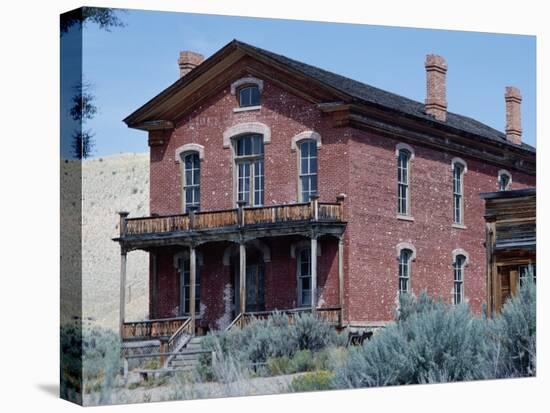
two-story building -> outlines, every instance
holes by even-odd
[[[505,88],[506,126],[505,134],[468,117],[446,111],[446,61],[437,55],[426,56],[427,94],[424,104],[250,45],[234,40],[207,59],[193,52],[182,52],[179,61],[181,78],[123,120],[129,127],[147,131],[150,150],[150,217],[130,217],[121,212],[119,243],[121,247],[121,333],[125,339],[155,337],[175,342],[180,330],[191,334],[246,321],[248,316],[276,310],[312,311],[340,326],[378,327],[393,318],[399,293],[426,291],[452,304],[467,300],[474,311],[480,312],[487,295],[484,208],[480,193],[535,186],[535,149],[521,141],[520,91],[513,87]],[[125,255],[136,248],[150,252],[150,320],[124,321]]]

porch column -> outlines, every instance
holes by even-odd
[[[316,312],[317,304],[317,237],[312,235],[311,240],[311,246],[310,250],[311,256],[311,303],[312,311]]]
[[[239,254],[240,262],[239,271],[240,301],[240,313],[244,314],[246,310],[246,247],[243,241],[239,245]]]
[[[196,293],[196,250],[194,245],[191,245],[190,248],[190,300],[189,308],[191,321],[190,322],[191,331],[192,331],[194,335],[195,330],[195,323],[196,313],[195,309]]]
[[[119,320],[119,330],[121,341],[123,337],[123,329],[125,317],[125,299],[126,277],[126,258],[127,252],[125,247],[121,244],[120,287],[120,297]],[[119,228],[120,238],[123,238],[126,234],[126,220],[129,214],[128,212],[124,211],[118,212],[119,216]]]
[[[123,329],[125,317],[125,299],[126,277],[126,269],[127,253],[125,249],[121,247],[120,276],[120,306],[119,313],[120,317],[119,321],[120,335],[122,341],[123,335]]]
[[[343,235],[339,237],[338,248],[338,266],[339,288],[339,308],[340,306],[339,323],[341,327],[343,325],[344,311],[344,239]]]

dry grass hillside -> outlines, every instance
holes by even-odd
[[[120,272],[120,249],[118,243],[111,240],[118,235],[118,211],[125,210],[132,216],[149,215],[149,154],[121,154],[84,161],[82,167],[82,315],[86,318],[90,317],[103,326],[116,328],[118,324]],[[141,251],[133,251],[128,254],[126,304],[126,319],[141,319],[147,316],[148,308],[148,255]],[[66,274],[62,275],[62,297],[79,297],[75,290],[79,284],[70,274],[78,273],[77,257],[65,257],[64,270]],[[78,221],[74,219],[76,207],[69,199],[68,194],[62,194],[61,198],[62,212],[62,225],[75,229]],[[71,174],[71,162],[62,165],[62,188],[71,188],[71,180],[78,180],[78,174]],[[64,305],[63,311],[71,312],[70,304]],[[72,241],[70,237],[64,237],[69,245]],[[79,253],[76,247],[71,253]],[[73,237],[77,243],[78,237]]]

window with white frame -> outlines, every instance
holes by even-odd
[[[399,293],[402,294],[410,292],[410,286],[411,264],[413,255],[413,251],[406,248],[400,249],[399,260]]]
[[[312,271],[311,252],[311,248],[302,248],[297,255],[297,272],[298,294],[298,307],[307,307],[311,306],[312,299],[311,294],[311,277]]]
[[[410,179],[410,166],[411,152],[406,149],[400,149],[398,153],[397,166],[397,177],[398,182],[397,195],[398,199],[397,212],[400,215],[410,215],[409,181]]]
[[[464,220],[463,189],[463,184],[464,172],[465,168],[463,164],[459,162],[454,162],[453,165],[453,222],[456,224],[463,224]]]
[[[453,298],[454,304],[459,304],[463,301],[464,295],[464,271],[466,263],[466,257],[463,255],[456,255],[453,265],[454,279]]]
[[[317,170],[318,166],[317,149],[317,141],[310,139],[306,139],[298,143],[300,160],[299,168],[300,202],[310,202],[310,196],[316,194],[318,189],[317,186]]]
[[[183,189],[184,211],[186,214],[191,207],[200,208],[200,160],[198,152],[189,152],[183,154]]]
[[[186,315],[190,313],[190,295],[191,291],[190,278],[190,258],[178,258],[178,265],[180,277],[180,315]],[[195,292],[195,311],[198,315],[200,311],[200,275],[199,266],[197,265],[196,269]]]
[[[536,267],[533,263],[528,265],[521,265],[518,267],[519,277],[519,282],[520,286],[523,286],[526,281],[531,276],[533,281],[536,285]]]
[[[505,171],[500,171],[498,176],[499,190],[500,191],[506,191],[510,189],[511,183],[511,176],[509,172]]]
[[[260,91],[258,85],[248,85],[240,88],[238,92],[239,100],[239,106],[243,107],[260,106]]]
[[[264,202],[264,149],[263,136],[260,134],[247,134],[234,139],[235,150],[235,154],[237,197],[238,201],[244,201],[247,206],[261,206]]]

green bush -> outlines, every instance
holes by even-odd
[[[77,324],[68,324],[61,327],[60,333],[61,345],[61,379],[60,387],[62,396],[73,401],[82,390],[86,392],[100,392],[99,404],[109,403],[111,393],[116,376],[121,369],[120,343],[118,335],[112,331],[98,327],[87,327],[83,329]]]
[[[482,363],[486,353],[486,342],[484,336],[484,328],[482,320],[472,316],[467,305],[448,306],[439,301],[435,301],[423,293],[418,300],[409,296],[402,297],[399,316],[396,323],[389,325],[360,347],[351,351],[347,360],[336,372],[335,382],[338,387],[365,387],[417,383],[457,381],[484,378]]]
[[[425,292],[417,299],[409,294],[401,297],[400,306],[395,323],[388,325],[361,347],[350,349],[348,356],[335,370],[333,384],[339,388],[381,386],[420,383],[434,383],[507,377],[518,377],[534,375],[536,371],[535,325],[536,321],[534,284],[527,280],[516,295],[506,302],[500,314],[491,319],[472,315],[467,305],[448,305],[432,299]]]
[[[327,390],[332,389],[332,377],[331,373],[327,371],[322,370],[320,371],[316,371],[311,373],[307,373],[294,378],[291,383],[290,390],[296,392],[303,392],[312,391]]]
[[[291,368],[293,372],[303,372],[310,371],[314,370],[315,366],[313,359],[313,356],[310,350],[300,350],[294,354],[291,360]]]
[[[488,377],[493,378],[536,376],[536,290],[533,278],[531,273],[527,278],[517,294],[506,301],[499,316],[490,321],[490,350],[487,365]]]
[[[331,345],[338,344],[338,334],[333,326],[323,320],[317,318],[310,313],[299,313],[295,315],[293,324],[289,328],[289,338],[293,347],[303,351],[305,349],[313,351],[319,351]]]
[[[267,359],[267,369],[270,375],[274,376],[293,373],[292,367],[291,360],[288,356],[283,356],[279,357],[275,357]]]
[[[296,314],[291,325],[287,315],[277,312],[266,319],[255,319],[242,329],[235,329],[228,332],[223,331],[211,333],[202,341],[202,348],[212,351],[218,348],[225,355],[229,355],[244,364],[255,365],[266,363],[270,359],[284,357],[292,358],[294,354],[301,350],[319,351],[326,347],[341,344],[345,339],[342,334],[338,334],[333,327],[325,321],[317,318],[310,314]],[[269,365],[266,370],[270,371]]]

